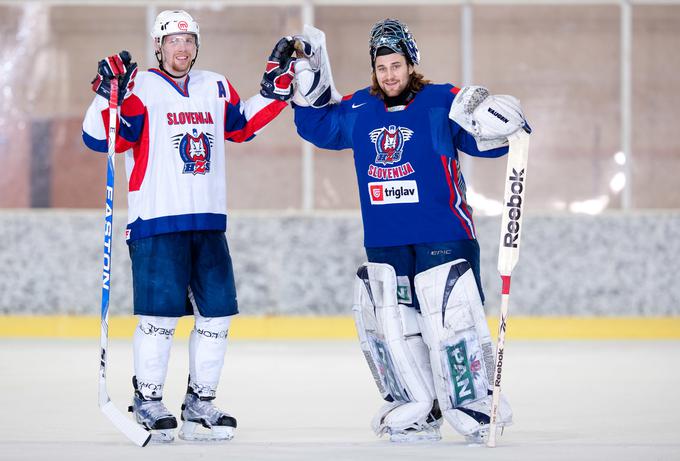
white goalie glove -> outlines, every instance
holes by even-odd
[[[335,88],[325,42],[325,34],[320,30],[305,24],[302,35],[294,36],[296,40],[295,46],[298,53],[298,58],[295,63],[295,90],[292,100],[297,106],[320,108],[340,101],[342,97]]]
[[[507,137],[523,128],[530,131],[525,119],[519,100],[513,96],[505,95],[491,95],[486,88],[479,86],[465,86],[456,96],[451,106],[449,118],[458,124],[469,133],[475,137],[479,150],[484,151],[508,145]]]

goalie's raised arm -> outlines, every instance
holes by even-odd
[[[480,86],[467,86],[462,88],[455,98],[450,108],[449,117],[475,138],[479,150],[484,151],[508,145],[507,137],[523,127],[530,132],[529,128],[524,116],[519,99],[509,95],[492,95],[487,88]]]

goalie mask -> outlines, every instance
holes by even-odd
[[[406,24],[394,19],[385,19],[374,24],[371,30],[369,42],[371,63],[374,67],[377,54],[379,49],[385,47],[405,56],[408,62],[415,65],[419,64],[420,54],[416,42],[409,30]]]
[[[193,34],[196,38],[196,54],[198,54],[198,49],[200,46],[200,38],[199,25],[190,14],[182,10],[165,10],[158,14],[154,23],[151,35],[152,39],[153,37],[155,54],[158,61],[162,66],[162,53],[161,49],[164,37],[176,34]],[[191,63],[192,67],[196,58]]]

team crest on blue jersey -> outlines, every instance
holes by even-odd
[[[398,127],[391,124],[388,128],[383,127],[373,130],[369,133],[370,140],[374,143],[377,155],[374,163],[387,165],[401,161],[401,159],[405,142],[409,140],[413,134],[413,131],[405,127]]]
[[[180,134],[173,137],[173,143],[179,150],[180,156],[184,163],[183,174],[207,174],[210,170],[210,163],[211,151],[213,144],[213,135],[200,132],[200,135],[197,130],[193,128],[192,133]]]

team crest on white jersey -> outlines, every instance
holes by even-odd
[[[375,163],[386,165],[399,162],[401,159],[405,142],[409,140],[413,134],[412,130],[405,127],[398,127],[393,124],[386,128],[384,127],[373,130],[369,133],[369,137],[374,144],[377,154]]]
[[[210,170],[210,163],[211,151],[213,144],[213,136],[204,132],[199,134],[197,130],[193,128],[192,133],[179,134],[173,137],[173,143],[179,150],[180,156],[184,163],[183,174],[207,174]]]

